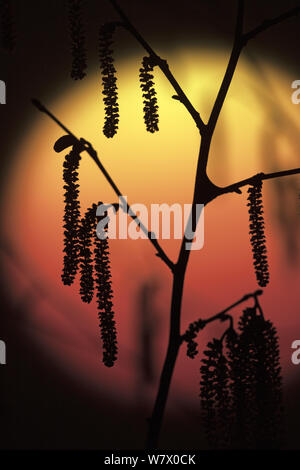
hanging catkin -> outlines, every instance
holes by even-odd
[[[0,35],[1,47],[9,52],[13,51],[15,44],[15,36],[13,16],[12,7],[12,0],[0,0]]]
[[[230,425],[229,427],[230,410],[228,382],[229,378],[226,358],[223,353],[223,345],[221,340],[214,340],[208,343],[206,351],[203,352],[206,358],[202,359],[200,389],[202,416],[209,445],[212,449],[227,448],[228,444]]]
[[[258,379],[263,388],[261,393],[261,397],[258,401],[259,414],[261,422],[258,424],[258,428],[261,432],[259,436],[260,440],[260,447],[264,447],[276,449],[282,446],[284,438],[283,411],[283,404],[282,381],[280,361],[279,343],[277,331],[271,321],[264,321],[262,334],[264,338],[263,347],[261,353],[261,361],[264,366],[262,376]]]
[[[108,239],[100,240],[95,234],[96,240],[94,254],[95,252],[95,281],[97,292],[98,313],[100,322],[101,336],[103,344],[103,362],[108,367],[112,367],[117,358],[117,354],[118,350],[117,345],[117,335],[112,302],[113,294],[111,282],[111,276]],[[95,204],[94,208],[95,212],[97,207]],[[98,203],[99,206],[102,203]]]
[[[253,447],[257,449],[273,449],[280,448],[282,437],[282,402],[281,373],[279,353],[278,338],[276,330],[271,321],[266,321],[256,308],[245,310],[240,323],[241,337],[241,341],[244,352],[248,359],[248,375],[246,378],[248,382],[248,389],[252,391],[248,396],[248,404],[255,412],[255,420],[249,421],[252,427]]]
[[[112,367],[117,358],[117,335],[112,302],[113,296],[111,281],[111,276],[108,239],[100,240],[97,236],[96,230],[97,220],[96,214],[97,208],[103,203],[99,202],[98,204],[93,204],[87,211],[81,222],[79,233],[81,259],[80,268],[81,272],[80,289],[81,298],[85,302],[89,302],[92,300],[95,286],[97,291],[97,297],[98,311],[103,349],[103,363],[108,367]],[[91,249],[92,245],[94,248],[93,253]]]
[[[266,242],[264,231],[263,205],[262,202],[262,181],[258,181],[253,186],[249,187],[248,192],[249,193],[247,206],[249,207],[250,236],[251,236],[250,240],[252,247],[254,265],[256,276],[259,286],[264,287],[269,283],[269,271],[267,255]]]
[[[62,276],[62,280],[65,285],[71,285],[73,282],[78,268],[80,247],[78,237],[78,233],[80,221],[80,205],[78,197],[79,195],[79,184],[75,183],[78,181],[78,171],[80,159],[80,150],[75,144],[72,149],[65,159],[63,166],[63,179],[65,183],[64,187],[65,191],[64,196],[65,205],[64,220],[64,263]]]
[[[226,337],[226,341],[228,362],[230,383],[231,411],[232,418],[231,427],[231,448],[238,449],[249,448],[253,448],[253,432],[257,415],[254,390],[255,388],[254,379],[252,375],[252,365],[248,357],[251,340],[251,335],[244,334],[240,335],[233,330]],[[249,325],[246,319],[247,311],[244,315],[245,325],[246,331]]]
[[[282,433],[282,406],[281,373],[279,361],[279,351],[277,333],[271,322],[265,320],[255,307],[245,309],[239,323],[240,334],[234,338],[228,338],[227,343],[228,350],[231,397],[234,418],[232,424],[232,434],[233,448],[250,448],[254,449],[263,448],[280,448]]]
[[[153,133],[159,131],[158,125],[159,121],[158,108],[157,102],[156,93],[153,80],[154,77],[152,73],[154,68],[154,65],[151,57],[144,57],[142,63],[142,67],[139,74],[140,80],[140,85],[143,92],[144,106],[143,110],[144,112],[144,119],[146,126],[147,131]]]
[[[92,247],[94,239],[94,235],[96,220],[96,211],[94,207],[89,208],[83,218],[82,218],[79,230],[80,254],[80,293],[82,301],[88,303],[92,302],[94,291],[93,264],[93,256]]]
[[[119,120],[119,111],[117,87],[117,83],[116,70],[114,66],[113,51],[112,47],[113,41],[113,36],[116,27],[115,23],[108,23],[100,26],[99,37],[99,52],[103,89],[102,94],[104,95],[105,113],[105,123],[103,129],[104,135],[108,138],[112,138],[117,132]]]
[[[111,283],[111,276],[109,254],[109,247],[107,237],[103,240],[97,237],[97,208],[103,203],[93,204],[86,212],[84,217],[80,220],[80,212],[78,174],[79,163],[81,159],[80,152],[84,150],[83,144],[71,135],[65,135],[58,139],[53,148],[58,154],[72,145],[72,149],[65,159],[63,166],[65,212],[64,217],[64,266],[62,276],[63,283],[70,286],[73,282],[79,266],[80,268],[80,293],[82,301],[90,303],[96,286],[101,335],[103,344],[103,362],[108,367],[113,366],[117,358],[117,335],[112,302],[113,294]],[[99,221],[106,217],[106,212]],[[108,226],[103,229],[107,232]]]
[[[186,341],[187,345],[187,350],[186,352],[188,357],[189,357],[193,360],[198,353],[197,349],[198,345],[195,339],[200,330],[203,329],[206,324],[206,322],[200,319],[190,324],[188,329],[184,337],[184,341]]]
[[[79,80],[83,79],[86,75],[85,70],[87,67],[87,60],[85,40],[85,32],[83,22],[83,8],[85,0],[67,0],[68,5],[69,27],[71,43],[72,53],[72,62],[71,77],[75,80]]]

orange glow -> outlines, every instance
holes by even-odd
[[[6,193],[4,224],[5,234],[23,261],[23,274],[19,280],[20,295],[26,291],[31,278],[38,279],[47,289],[46,296],[55,301],[37,300],[28,320],[33,340],[38,342],[58,364],[92,389],[103,386],[110,394],[120,384],[125,384],[124,397],[134,399],[136,295],[141,282],[154,276],[162,280],[158,302],[161,313],[161,332],[158,339],[158,363],[162,361],[167,327],[171,277],[147,241],[111,241],[116,320],[119,326],[120,360],[115,369],[107,370],[100,364],[101,349],[95,303],[89,306],[82,304],[75,288],[62,287],[60,280],[63,241],[62,226],[63,207],[62,158],[53,152],[53,144],[62,134],[59,128],[44,115],[36,114],[31,130],[20,144]],[[91,141],[104,164],[130,203],[191,203],[199,145],[198,135],[190,117],[180,103],[172,99],[173,89],[158,72],[155,78],[160,109],[160,132],[155,135],[147,134],[144,128],[141,95],[138,82],[138,59],[133,57],[119,64],[120,129],[115,139],[109,141],[102,135],[103,115],[99,75],[97,70],[81,83],[70,84],[67,91],[51,103],[45,103],[56,116],[78,136]],[[243,59],[239,66],[216,132],[211,151],[209,175],[217,185],[225,185],[259,172],[297,167],[295,148],[291,139],[293,127],[299,124],[299,109],[291,103],[291,79],[270,64],[264,67],[269,80],[268,86]],[[245,189],[242,195],[228,195],[213,202],[205,211],[205,243],[203,251],[193,252],[187,275],[183,309],[183,328],[196,318],[210,316],[256,288],[248,237],[248,218]],[[270,204],[272,181],[264,186],[266,222],[271,272],[271,282],[265,293],[262,304],[279,329],[286,377],[292,370],[289,345],[296,337],[298,293],[295,282],[300,269],[292,271],[286,262],[278,225],[274,221]],[[166,54],[174,73],[194,105],[200,109],[206,122],[226,65],[227,54],[210,50],[196,52],[190,49]],[[116,198],[93,162],[84,153],[80,170],[82,211],[97,201],[116,202]],[[177,393],[186,393],[187,388],[197,389],[199,361],[188,361],[182,353],[175,377]],[[272,119],[273,106],[283,109],[290,119],[290,126],[279,135]],[[272,136],[273,147],[280,152],[280,158],[274,162],[272,153],[267,160],[262,157],[262,143],[269,143],[267,136]],[[162,244],[172,259],[176,259],[178,241],[163,241]],[[202,335],[201,348],[212,333],[211,329]],[[12,279],[18,276],[12,266],[9,271]]]

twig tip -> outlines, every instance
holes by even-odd
[[[32,103],[39,111],[44,112],[45,109],[44,108],[40,101],[34,98],[32,98],[31,101]]]

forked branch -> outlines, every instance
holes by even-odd
[[[202,203],[206,204],[217,197],[227,193],[236,192],[241,194],[241,188],[247,185],[253,185],[258,181],[287,176],[300,173],[300,169],[296,169],[267,174],[261,173],[223,188],[216,187],[209,179],[206,171],[211,143],[218,120],[229,90],[238,62],[241,53],[248,41],[268,29],[299,13],[300,6],[290,10],[271,20],[266,20],[260,25],[247,33],[243,33],[244,17],[244,0],[238,0],[238,7],[234,41],[230,58],[208,122],[205,124],[170,70],[167,62],[160,58],[131,22],[119,5],[117,0],[109,0],[111,4],[120,17],[122,22],[118,24],[126,28],[138,42],[148,53],[154,65],[159,67],[176,92],[175,98],[183,104],[193,119],[200,132],[202,138],[196,176],[192,210],[192,216],[197,204]],[[157,256],[161,258],[173,273],[173,285],[170,318],[169,341],[153,412],[149,421],[149,427],[147,444],[148,448],[156,448],[157,446],[172,377],[180,347],[184,341],[188,342],[190,333],[198,332],[209,323],[215,320],[225,321],[231,318],[228,311],[252,297],[256,302],[262,291],[247,295],[226,309],[210,318],[193,322],[183,336],[180,332],[182,299],[186,271],[190,253],[185,247],[186,239],[182,241],[179,257],[176,265],[171,261],[159,244],[153,233],[149,232],[136,215],[131,209],[121,192],[101,162],[96,152],[89,143],[82,139],[78,139],[54,116],[42,105],[38,101],[33,101],[35,106],[54,120],[64,131],[73,136],[77,144],[82,145],[82,151],[86,151],[91,156],[110,185],[123,204],[123,209],[145,233],[157,252]]]
[[[293,169],[265,174],[266,173],[259,173],[253,176],[240,181],[223,188],[221,188],[221,194],[230,193],[232,192],[241,193],[241,188],[248,185],[252,185],[259,181],[274,179],[282,177],[289,176],[297,174],[300,174],[300,168],[295,168],[297,169]]]
[[[222,336],[222,341],[228,332],[233,329],[233,318],[228,312],[239,305],[245,302],[251,298],[255,298],[255,305],[261,310],[258,300],[258,298],[263,292],[262,290],[258,290],[253,293],[248,294],[243,297],[239,300],[231,305],[227,308],[219,313],[213,316],[206,319],[199,319],[191,323],[185,333],[181,337],[181,343],[186,342],[187,344],[187,356],[193,360],[198,353],[198,344],[196,340],[198,333],[206,327],[210,323],[217,321],[226,322],[228,319],[230,323],[229,327],[224,332]]]
[[[191,331],[199,332],[201,330],[208,324],[217,320],[224,321],[228,320],[229,318],[228,312],[236,307],[252,298],[257,302],[257,298],[263,294],[263,290],[258,290],[253,293],[247,294],[237,301],[228,307],[217,314],[213,316],[206,319],[199,319],[189,325],[189,327],[186,331],[181,337],[181,342],[188,341]]]
[[[244,12],[244,0],[239,0],[238,3],[237,15],[234,41],[232,50],[226,71],[222,82],[216,99],[208,122],[208,131],[210,136],[214,135],[213,134],[219,117],[234,75],[243,46],[242,38],[243,36]],[[206,169],[207,161],[202,164]]]
[[[174,263],[169,258],[164,251],[157,240],[153,232],[149,232],[142,222],[132,209],[114,181],[100,160],[96,152],[90,143],[83,139],[79,139],[64,125],[43,105],[37,100],[33,98],[32,103],[37,109],[47,115],[55,122],[68,134],[72,136],[77,143],[82,146],[82,151],[86,151],[94,161],[115,193],[118,197],[122,204],[122,210],[130,216],[134,220],[138,227],[142,230],[156,250],[157,251],[157,255],[173,272],[174,268]]]
[[[286,20],[298,15],[300,12],[300,6],[294,8],[289,10],[278,16],[271,19],[266,19],[258,26],[252,30],[247,33],[243,35],[243,40],[245,45],[247,44],[249,40],[253,39],[260,34],[266,31],[272,27],[277,25],[281,23]]]
[[[298,15],[300,12],[300,6],[291,9],[273,19],[265,20],[257,27],[247,33],[243,33],[244,15],[244,0],[238,0],[238,7],[234,41],[231,54],[225,74],[223,79],[216,99],[207,125],[209,138],[211,139],[222,109],[236,69],[240,55],[243,49],[251,39],[253,39],[261,33],[283,22],[288,19]],[[208,159],[208,155],[206,155],[201,165],[204,171],[206,170]]]
[[[194,107],[172,73],[166,60],[161,59],[132,23],[125,13],[121,8],[116,0],[109,0],[113,7],[119,15],[123,22],[123,26],[128,30],[147,52],[153,60],[153,61],[161,70],[170,83],[173,87],[176,92],[178,99],[186,108],[192,117],[201,134],[202,134],[205,128],[205,125],[198,111]]]

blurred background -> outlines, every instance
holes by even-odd
[[[1,79],[7,83],[7,104],[0,107],[1,132],[1,299],[0,338],[7,344],[7,364],[0,367],[1,426],[0,447],[4,449],[129,449],[143,448],[147,418],[151,412],[166,346],[172,278],[147,241],[115,240],[110,243],[115,307],[119,342],[119,359],[115,368],[107,370],[101,362],[101,346],[95,302],[87,306],[80,302],[77,285],[65,288],[61,283],[63,236],[62,224],[63,208],[62,156],[54,153],[53,144],[62,134],[56,125],[32,106],[30,98],[38,98],[76,134],[92,142],[102,160],[130,203],[191,203],[199,143],[197,132],[188,114],[180,103],[171,99],[173,91],[160,72],[154,71],[160,109],[160,133],[148,135],[143,124],[142,99],[138,76],[144,51],[125,31],[117,32],[115,39],[115,54],[118,77],[120,112],[119,132],[113,140],[107,140],[102,133],[104,118],[98,52],[98,27],[104,22],[118,19],[107,0],[87,0],[86,17],[88,49],[88,76],[79,83],[70,79],[71,58],[65,2],[57,0],[43,2],[14,0],[16,48],[12,55],[1,51]],[[300,105],[291,104],[292,82],[300,78],[299,53],[299,18],[293,18],[252,41],[244,51],[214,137],[208,171],[216,185],[227,185],[261,171],[269,172],[298,167],[300,162]],[[161,57],[167,59],[173,73],[203,118],[207,120],[226,67],[233,38],[236,1],[205,1],[197,2],[119,0],[131,19]],[[263,188],[271,279],[262,299],[265,314],[277,327],[280,339],[286,409],[287,448],[300,448],[299,420],[300,366],[291,364],[292,342],[300,338],[299,287],[300,178],[295,176],[265,183]],[[242,195],[228,195],[213,202],[205,210],[205,242],[203,250],[193,252],[187,274],[183,305],[182,330],[194,319],[212,316],[256,288],[248,231],[247,193],[245,189]],[[199,389],[201,352],[211,338],[222,334],[225,325],[213,324],[199,338],[199,355],[192,361],[182,351],[175,371],[160,445],[170,449],[206,449],[201,420]],[[82,211],[98,200],[118,202],[106,182],[88,157],[84,157],[80,169]],[[295,6],[295,1],[254,2],[247,4],[245,29],[253,28],[262,21]],[[172,259],[176,260],[179,242],[163,240],[162,245]],[[236,309],[233,316],[237,320],[242,310]]]

